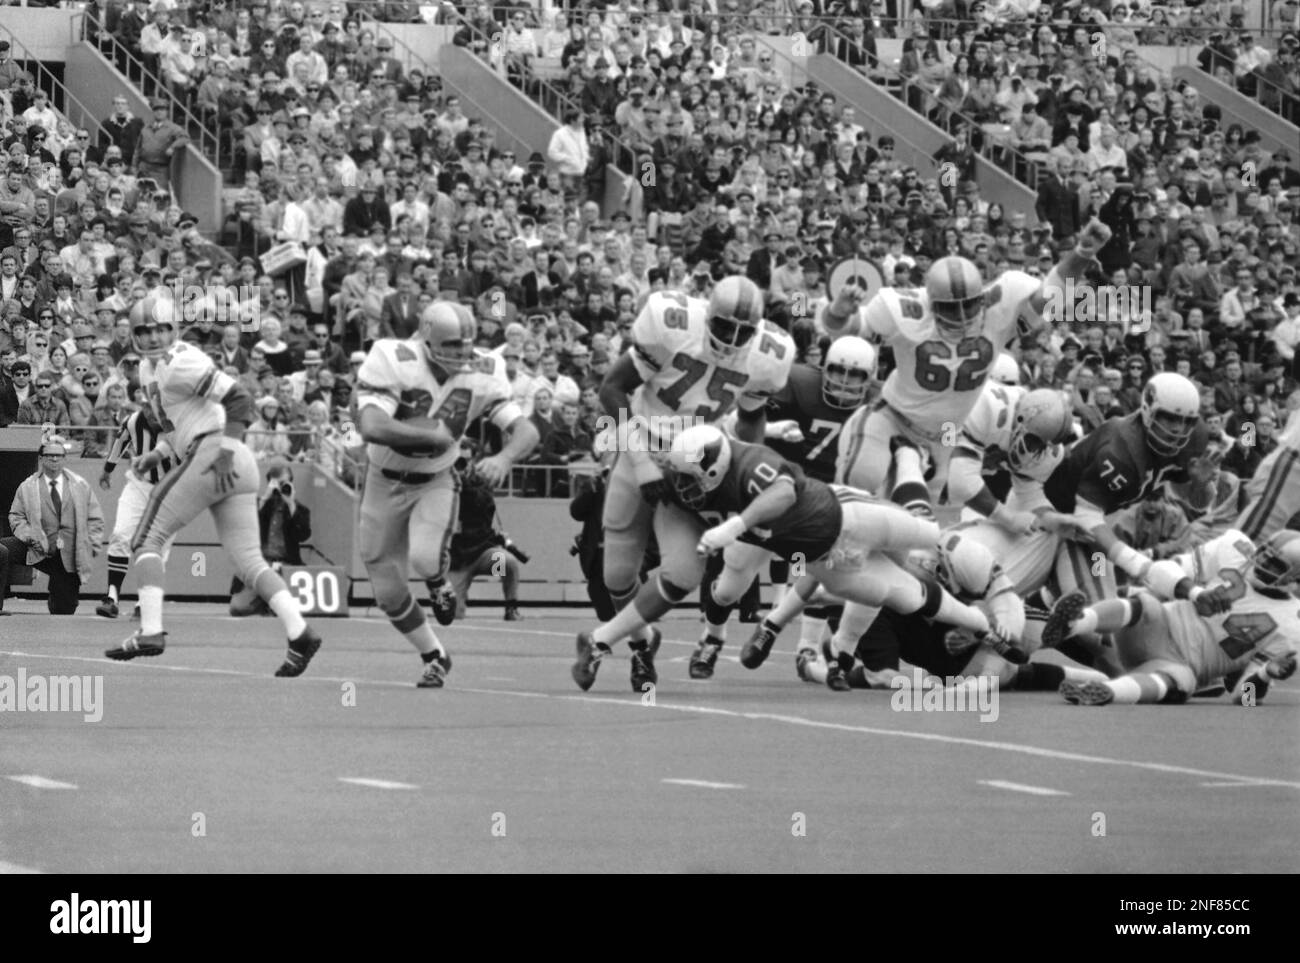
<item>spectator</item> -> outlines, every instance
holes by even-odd
[[[8,590],[11,565],[28,564],[49,576],[48,611],[53,615],[70,615],[76,613],[81,585],[92,578],[93,560],[104,547],[104,518],[96,496],[84,478],[66,469],[66,441],[58,435],[50,435],[42,443],[40,450],[40,470],[19,485],[9,512],[9,526],[14,535],[0,539],[0,612]]]

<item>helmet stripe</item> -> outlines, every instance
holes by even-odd
[[[735,318],[748,320],[753,309],[752,304],[752,300],[748,284],[738,282],[736,286],[738,290],[737,293],[737,302],[735,314]]]
[[[951,257],[948,262],[949,284],[952,300],[961,302],[967,299],[965,271],[963,271],[964,261],[958,257]]]

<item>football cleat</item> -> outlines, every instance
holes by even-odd
[[[576,684],[584,691],[589,690],[594,683],[600,662],[611,651],[609,646],[603,643],[595,643],[591,634],[585,632],[578,635],[576,641],[577,658],[571,670],[571,674]]]
[[[452,667],[452,659],[443,651],[431,661],[426,664],[420,679],[417,683],[418,688],[440,688],[444,686],[446,678]]]
[[[713,676],[718,656],[724,645],[723,641],[711,635],[706,635],[699,643],[695,651],[690,658],[688,670],[690,678],[698,680],[704,680],[709,679]]]
[[[757,669],[762,665],[769,655],[781,630],[767,620],[762,620],[758,625],[749,639],[742,648],[740,655],[740,662],[747,669]]]
[[[127,661],[139,657],[147,657],[160,655],[164,651],[165,645],[166,632],[149,635],[144,635],[138,630],[117,648],[107,649],[104,654],[107,658],[119,661]]]
[[[102,601],[96,608],[96,614],[102,617],[112,619],[116,619],[119,615],[119,606],[109,597],[105,597]]]
[[[1078,681],[1068,679],[1063,682],[1058,690],[1068,703],[1075,705],[1098,706],[1110,704],[1113,700],[1114,694],[1110,687],[1105,683],[1096,680]]]
[[[658,681],[654,658],[662,643],[662,635],[658,629],[650,627],[651,637],[648,643],[631,644],[631,663],[630,680],[633,691],[639,694],[646,691],[646,686],[656,686]]]
[[[1083,593],[1075,591],[1061,598],[1054,606],[1042,630],[1042,647],[1047,648],[1057,648],[1070,634],[1069,629],[1071,624],[1078,619],[1087,605],[1087,598]]]
[[[947,652],[952,655],[958,655],[971,649],[980,644],[980,639],[970,630],[958,626],[947,631],[944,638],[944,645]]]
[[[825,661],[827,669],[826,682],[827,687],[834,691],[849,691],[851,687],[848,677],[848,672],[853,667],[854,658],[846,654],[836,655],[832,652],[831,643],[828,639],[822,645],[822,655]]]
[[[438,586],[429,586],[430,597],[433,613],[438,624],[445,627],[451,625],[455,617],[457,604],[454,590],[449,583],[444,582]]]
[[[275,673],[276,677],[295,677],[301,675],[321,646],[322,641],[320,637],[309,625],[297,638],[289,641],[285,660]]]
[[[522,619],[522,617],[517,606],[512,604],[505,607],[504,618],[505,621],[517,621]]]

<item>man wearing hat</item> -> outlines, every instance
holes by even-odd
[[[751,254],[746,269],[746,276],[765,291],[770,287],[773,272],[782,266],[785,237],[778,229],[770,228],[763,234],[764,248],[758,248]]]
[[[13,535],[0,540],[0,612],[7,592],[12,564],[28,564],[49,576],[48,611],[55,616],[75,614],[81,584],[92,577],[94,559],[104,547],[104,515],[90,485],[80,476],[66,469],[66,441],[58,435],[50,435],[41,444],[39,470],[20,484],[8,513]]]
[[[163,192],[169,189],[172,159],[176,153],[190,143],[190,138],[182,128],[168,119],[168,102],[160,97],[150,101],[154,120],[141,131],[134,169],[135,176],[152,178]]]

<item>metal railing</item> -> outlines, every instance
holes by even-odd
[[[488,34],[466,16],[458,13],[455,25],[469,30],[471,38],[482,41],[487,46],[487,55],[482,54],[471,44],[463,48],[481,60],[515,87],[534,98],[545,111],[561,122],[566,111],[572,110],[585,114],[578,100],[556,83],[538,73],[531,62],[511,62],[518,69],[514,77],[506,61],[493,50],[500,45],[500,32]],[[611,149],[611,161],[619,170],[629,174],[634,170],[636,153],[629,143],[618,134],[612,117],[609,124],[602,126],[603,134]]]
[[[1232,88],[1240,94],[1253,100],[1291,124],[1300,126],[1300,96],[1270,81],[1255,71],[1241,78],[1234,73],[1230,80],[1217,77],[1215,72],[1200,65],[1195,56],[1201,51],[1193,51],[1191,56],[1180,58],[1180,65],[1195,65],[1200,71]],[[1243,81],[1247,88],[1243,90]]]
[[[169,113],[173,122],[183,127],[202,152],[211,158],[218,168],[225,169],[233,166],[233,142],[229,142],[230,149],[223,161],[222,140],[219,129],[193,113],[185,102],[178,97],[167,82],[147,66],[144,61],[107,30],[88,11],[74,14],[70,21],[71,43],[86,42],[95,47],[115,69],[147,97],[161,97],[170,103]],[[92,21],[97,28],[92,34],[90,27]]]
[[[874,67],[852,66],[854,70],[867,79],[879,84],[881,75],[885,80],[882,86],[908,107],[951,134],[960,126],[968,130],[970,146],[989,162],[1009,171],[1030,188],[1036,190],[1041,165],[1013,146],[998,134],[988,131],[989,127],[1010,127],[1006,124],[981,121],[961,110],[938,103],[938,91],[930,92],[915,79],[877,59]],[[834,27],[827,27],[820,34],[825,40],[853,44],[854,40]],[[935,102],[932,109],[928,104],[929,100]]]
[[[10,43],[15,59],[22,61],[25,69],[32,74],[36,87],[46,92],[62,117],[75,128],[83,127],[91,131],[99,146],[105,146],[106,139],[101,122],[69,89],[64,83],[60,80],[6,27],[0,26],[0,34]],[[77,111],[78,122],[74,123],[72,114],[68,108],[69,104]]]

